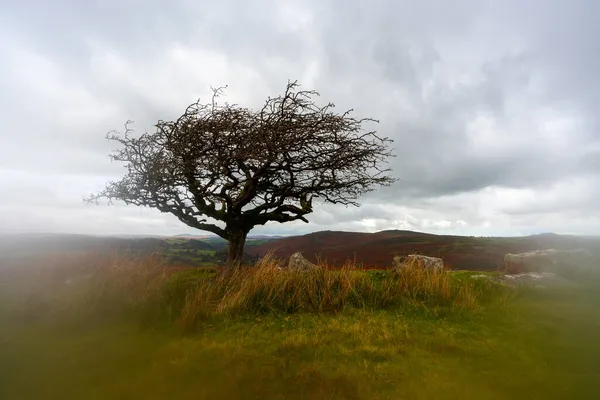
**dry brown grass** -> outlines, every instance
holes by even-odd
[[[448,271],[424,269],[415,264],[398,271],[370,271],[356,268],[352,262],[336,270],[322,263],[312,271],[290,270],[270,253],[253,266],[230,270],[198,269],[176,270],[166,265],[157,255],[145,256],[110,254],[62,254],[27,261],[24,265],[3,270],[3,274],[12,274],[13,292],[18,292],[14,308],[21,317],[56,315],[100,319],[118,316],[137,316],[147,323],[176,322],[188,330],[207,318],[274,313],[280,315],[300,312],[319,313],[336,313],[348,308],[361,309],[385,309],[396,308],[428,310],[445,309],[460,311],[477,309],[481,293],[470,281],[456,282]]]
[[[333,269],[323,264],[310,271],[292,270],[285,268],[283,262],[268,254],[255,266],[226,271],[211,280],[205,280],[188,292],[179,321],[185,326],[190,327],[205,317],[222,315],[229,316],[247,313],[258,314],[271,312],[281,314],[300,312],[338,312],[347,308],[374,309],[385,309],[394,307],[429,308],[445,307],[457,310],[472,310],[477,308],[480,291],[470,282],[457,283],[452,281],[450,272],[442,270],[426,270],[413,263],[399,272],[374,273],[358,269],[350,262],[340,269]]]

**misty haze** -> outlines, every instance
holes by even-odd
[[[0,399],[600,399],[600,118],[596,109],[600,101],[600,5],[591,0],[559,1],[315,1],[55,1],[6,2],[0,14],[0,336]]]

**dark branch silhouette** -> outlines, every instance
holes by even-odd
[[[364,122],[379,122],[369,118],[356,119],[350,116],[352,109],[341,114],[333,113],[334,105],[316,106],[311,97],[320,95],[315,91],[299,90],[298,82],[288,82],[284,95],[268,99],[260,110],[253,110],[226,103],[222,105],[216,103],[224,88],[213,89],[213,97],[209,104],[193,103],[177,121],[158,121],[155,132],[133,137],[128,120],[123,134],[111,131],[106,138],[121,145],[110,159],[126,163],[127,173],[121,180],[108,183],[103,191],[86,198],[86,202],[96,202],[101,198],[123,201],[127,204],[150,207],[175,215],[179,220],[191,227],[211,232],[229,241],[227,264],[232,267],[241,261],[247,234],[254,227],[272,221],[283,223],[298,220],[308,222],[305,216],[313,211],[313,198],[329,203],[359,206],[358,197],[379,185],[388,185],[396,180],[388,175],[390,169],[381,166],[391,154],[386,145],[392,140],[378,136],[375,131],[362,131]]]

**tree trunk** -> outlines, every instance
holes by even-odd
[[[230,231],[228,237],[228,243],[227,262],[227,267],[230,268],[238,267],[242,264],[244,252],[244,248],[247,235],[247,232],[243,231]]]

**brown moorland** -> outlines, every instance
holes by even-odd
[[[285,258],[299,251],[311,262],[323,261],[332,266],[341,266],[350,260],[367,268],[381,269],[389,267],[394,256],[414,253],[443,258],[447,267],[456,270],[474,270],[491,271],[500,269],[503,265],[503,260],[506,253],[515,253],[550,248],[562,249],[585,248],[596,254],[600,251],[600,238],[551,234],[544,234],[520,237],[476,237],[441,235],[399,230],[388,230],[374,233],[331,231],[322,231],[299,236],[287,237],[247,248],[246,252],[253,256],[262,256],[271,250],[278,258]]]

